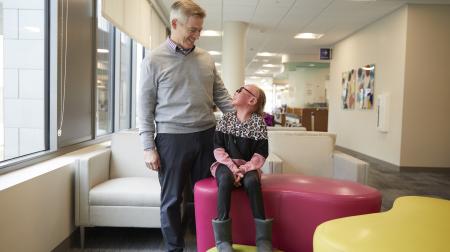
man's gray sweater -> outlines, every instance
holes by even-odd
[[[155,147],[154,138],[154,133],[191,133],[205,130],[215,126],[215,118],[213,114],[213,104],[217,105],[223,112],[228,112],[233,110],[230,97],[216,69],[212,58],[204,49],[196,48],[186,56],[171,49],[167,41],[153,51],[143,61],[141,65],[141,79],[140,77],[137,111],[139,132],[144,149],[149,149]]]

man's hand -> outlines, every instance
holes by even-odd
[[[144,161],[147,167],[152,170],[157,171],[159,171],[160,167],[160,158],[158,153],[156,149],[151,149],[149,150],[144,150]]]

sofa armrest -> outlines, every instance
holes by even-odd
[[[78,226],[89,226],[89,192],[91,188],[109,179],[109,163],[111,151],[108,147],[107,149],[103,149],[94,151],[85,155],[78,160],[77,159],[78,164],[76,169],[75,182],[75,224]]]
[[[282,159],[273,153],[269,153],[269,156],[267,157],[265,162],[262,168],[261,167],[262,172],[266,174],[277,173],[282,173],[282,169],[283,163]]]
[[[333,178],[353,181],[365,184],[367,183],[367,177],[369,165],[368,163],[352,156],[338,151],[334,151],[333,156]]]

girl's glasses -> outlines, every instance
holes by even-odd
[[[256,98],[257,98],[256,95],[253,94],[253,93],[243,86],[241,87],[236,90],[236,93],[241,93],[243,89],[244,90],[247,91],[250,95]]]

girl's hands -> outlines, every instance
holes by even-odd
[[[243,178],[245,174],[240,167],[235,167],[232,171],[234,176],[235,182],[234,180],[234,185],[237,187],[241,186],[241,183],[240,182],[242,178]]]

